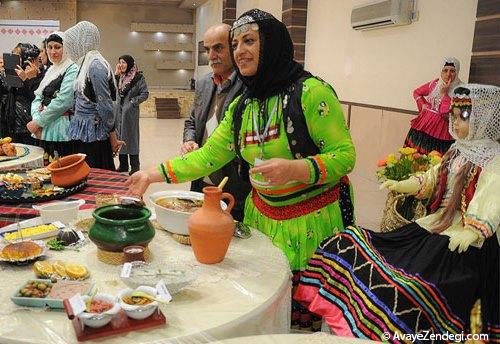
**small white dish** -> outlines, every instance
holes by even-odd
[[[196,267],[186,262],[169,262],[164,264],[160,267],[153,264],[142,262],[132,262],[132,268],[129,277],[122,277],[123,282],[132,288],[136,288],[140,286],[147,286],[154,287],[161,280],[163,280],[170,294],[173,296],[192,283],[197,279],[199,272]]]
[[[157,310],[158,306],[158,301],[153,301],[144,305],[132,305],[125,302],[123,298],[131,295],[134,291],[138,291],[143,292],[156,298],[158,295],[156,288],[145,286],[140,286],[134,290],[129,288],[121,291],[118,295],[121,308],[124,310],[128,317],[138,320],[146,319],[150,316]]]
[[[112,319],[120,310],[120,303],[113,296],[105,294],[97,294],[92,300],[102,300],[113,304],[113,306],[110,310],[100,313],[94,313],[84,312],[79,314],[78,317],[83,324],[89,327],[94,328],[99,328],[104,326],[108,324]],[[91,297],[86,295],[81,297],[84,303]]]
[[[75,200],[77,201],[62,202],[58,202],[41,205],[33,205],[32,207],[40,212],[40,215],[44,223],[50,223],[56,221],[60,221],[67,225],[72,221],[77,219],[78,215],[79,207],[86,203],[84,200]]]

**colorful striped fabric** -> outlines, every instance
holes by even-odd
[[[310,303],[309,309],[326,316],[326,320],[337,333],[375,340],[387,339],[384,334],[450,333],[458,334],[465,330],[465,324],[452,311],[436,286],[425,281],[417,275],[411,275],[402,270],[390,266],[371,245],[368,232],[350,226],[347,230],[323,243],[314,254],[301,278],[301,283],[294,298],[303,302]],[[398,343],[403,341],[393,339],[392,342]]]

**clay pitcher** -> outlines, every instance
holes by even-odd
[[[196,258],[200,263],[209,264],[213,264],[221,262],[224,258],[234,232],[235,223],[230,213],[235,201],[232,195],[228,193],[223,193],[220,188],[213,186],[203,187],[204,199],[203,206],[192,214],[188,220],[188,227],[191,244]],[[229,199],[229,204],[226,210],[221,209],[221,199]]]

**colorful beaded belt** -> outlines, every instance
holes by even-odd
[[[255,189],[252,192],[252,199],[255,206],[262,214],[269,218],[276,220],[286,220],[302,216],[318,210],[338,200],[340,196],[340,183],[349,184],[349,180],[347,176],[343,176],[337,184],[330,189],[318,195],[295,204],[283,206],[273,206],[266,203],[261,199]]]

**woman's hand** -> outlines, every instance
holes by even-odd
[[[122,146],[126,145],[125,141],[119,140],[118,139],[116,133],[116,131],[111,131],[109,137],[113,154],[116,155],[118,154],[122,147]]]
[[[449,93],[449,89],[451,84],[451,79],[447,82],[445,82],[441,85],[440,90],[440,95],[443,96]]]
[[[27,77],[26,73],[22,68],[21,66],[17,65],[17,69],[16,67],[15,71],[19,77],[22,81],[25,81]]]
[[[283,185],[291,181],[307,182],[309,179],[309,168],[307,164],[303,159],[291,160],[279,158],[275,158],[263,161],[261,164],[250,169],[249,173],[254,174],[260,173],[271,186],[278,185]]]
[[[129,188],[126,194],[131,196],[138,197],[142,197],[151,183],[152,183],[148,171],[138,171],[131,175],[125,184]]]
[[[147,170],[142,170],[135,173],[131,175],[125,184],[128,188],[127,195],[138,197],[142,197],[151,183],[160,182],[164,181],[163,177],[158,171],[155,166]]]
[[[33,62],[29,61],[28,62],[29,65],[28,65],[25,70],[25,74],[27,79],[31,79],[36,77],[39,73],[39,69]]]
[[[122,74],[120,69],[120,65],[121,64],[117,63],[115,69],[115,75],[120,75]]]
[[[26,126],[30,133],[34,134],[42,128],[36,123],[36,122],[32,120],[33,121],[28,122]]]

